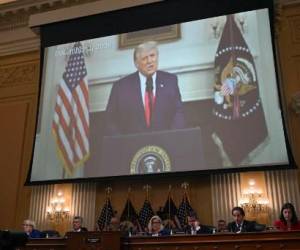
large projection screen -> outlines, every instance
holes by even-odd
[[[126,33],[121,33],[45,47],[41,82],[40,105],[30,177],[30,182],[52,181],[123,176],[136,176],[205,171],[220,171],[238,169],[271,169],[275,167],[289,167],[292,162],[286,139],[277,83],[270,25],[269,10],[265,8],[177,23]],[[149,74],[152,82],[151,97],[147,90]],[[141,44],[135,55],[134,50]]]

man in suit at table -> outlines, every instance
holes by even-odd
[[[80,216],[74,216],[72,224],[73,226],[73,232],[86,232],[88,231],[87,228],[86,228],[82,226],[83,222],[83,218]]]
[[[149,41],[137,46],[134,51],[134,63],[137,71],[119,80],[113,85],[106,110],[106,135],[117,135],[139,133],[161,130],[180,129],[185,128],[185,122],[181,97],[178,86],[177,76],[163,71],[158,71],[158,60],[159,54],[156,41]]]
[[[212,234],[212,230],[207,226],[200,224],[200,222],[195,212],[191,212],[187,217],[188,224],[185,230],[186,233],[189,234],[193,235],[200,234]]]
[[[254,221],[249,221],[244,219],[245,215],[243,208],[239,207],[234,207],[232,210],[232,215],[234,219],[234,221],[228,224],[228,228],[229,232],[239,233],[244,232],[250,232],[261,231],[256,229],[256,222]]]

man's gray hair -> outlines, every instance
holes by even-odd
[[[136,61],[136,59],[139,53],[143,51],[148,51],[152,49],[156,49],[156,50],[158,54],[158,43],[155,41],[149,41],[139,44],[136,48],[135,46],[134,53],[134,61]]]
[[[36,225],[34,221],[30,219],[25,219],[23,222],[23,224],[26,224],[32,226],[32,228],[36,228]]]
[[[83,221],[83,218],[80,216],[74,216],[73,218],[73,222],[75,220],[79,220],[82,225]]]

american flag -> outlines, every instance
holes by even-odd
[[[227,79],[222,83],[221,90],[221,94],[225,96],[228,95],[233,95],[235,86],[234,80],[232,79]]]
[[[99,230],[101,231],[106,229],[110,224],[111,218],[113,217],[114,213],[114,211],[111,204],[110,198],[106,198],[105,204],[104,205],[101,211],[99,218],[97,222]]]
[[[87,72],[83,52],[83,48],[80,42],[74,44],[64,72],[58,88],[53,121],[52,125],[53,133],[55,137],[59,153],[63,162],[63,165],[68,174],[71,175],[76,167],[81,165],[89,158],[89,94],[87,76]]]
[[[147,228],[148,223],[151,218],[154,214],[152,207],[149,200],[146,199],[144,202],[143,206],[139,213],[139,221],[141,226],[144,231],[146,227]]]
[[[182,228],[187,225],[187,216],[192,213],[194,213],[194,209],[191,207],[190,203],[186,194],[184,194],[182,201],[179,206],[177,213],[177,216],[180,222]]]

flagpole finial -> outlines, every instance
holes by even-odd
[[[184,182],[181,184],[181,188],[183,189],[184,198],[185,196],[188,200],[189,198],[188,190],[190,186],[188,182]]]
[[[146,198],[148,201],[149,197],[149,192],[152,187],[149,185],[147,184],[143,186],[143,189],[146,190]]]
[[[132,189],[131,188],[129,185],[127,192],[127,197],[129,198],[131,194]]]
[[[181,184],[181,188],[183,188],[186,192],[189,187],[189,183],[188,182],[184,182]]]
[[[106,196],[109,197],[112,191],[112,188],[111,187],[107,187],[105,188]]]

